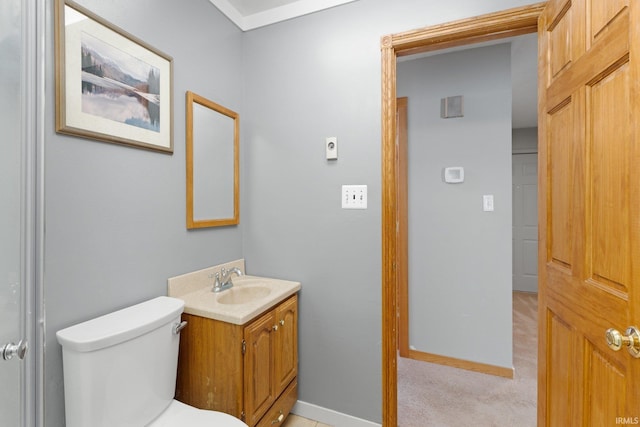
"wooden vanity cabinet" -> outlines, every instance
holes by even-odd
[[[297,339],[297,294],[243,325],[238,325],[184,313],[182,317],[189,324],[181,333],[181,337],[176,388],[176,399],[195,407],[225,412],[240,418],[251,427],[276,426],[286,418],[297,398],[297,370],[298,362]]]

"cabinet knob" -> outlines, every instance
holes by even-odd
[[[281,423],[284,419],[284,415],[282,411],[280,409],[279,413],[280,412],[279,416],[271,422],[272,425],[275,424]]]
[[[285,324],[285,322],[283,318],[282,320],[279,321],[281,322],[279,322],[281,326],[284,326]]]
[[[275,325],[271,328],[275,331],[279,330],[278,329],[278,325],[277,324]]]

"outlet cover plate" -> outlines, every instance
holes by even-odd
[[[325,141],[326,157],[327,160],[337,160],[338,156],[337,137],[327,137]]]
[[[367,209],[367,185],[342,185],[342,209]]]

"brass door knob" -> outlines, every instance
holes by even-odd
[[[640,330],[634,326],[629,326],[624,334],[613,328],[609,328],[605,334],[607,344],[613,351],[619,351],[623,346],[627,346],[629,353],[636,358],[640,358]]]

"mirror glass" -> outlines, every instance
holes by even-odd
[[[187,162],[187,229],[239,224],[239,119],[238,114],[226,108],[192,92],[187,92],[187,133],[186,138],[187,148],[186,152]]]

